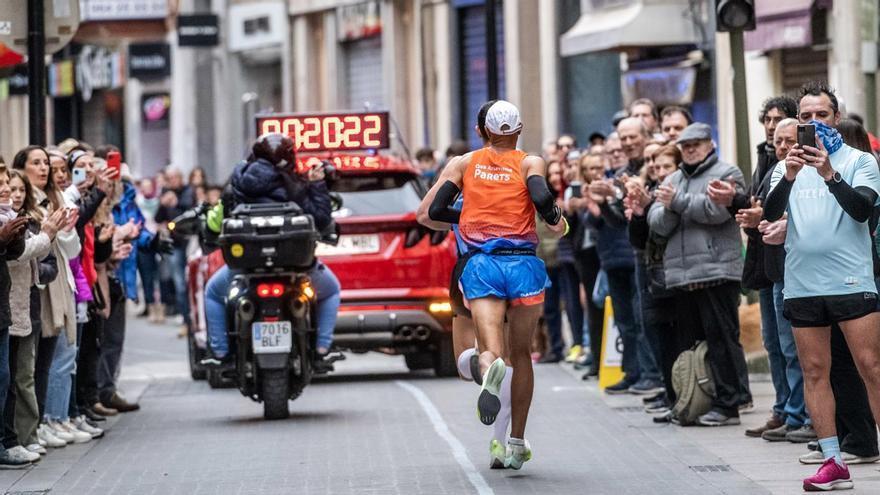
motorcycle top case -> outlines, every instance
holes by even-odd
[[[231,217],[223,220],[219,242],[227,265],[232,269],[247,270],[272,269],[302,269],[310,267],[314,264],[316,243],[319,236],[311,216],[303,214],[301,209],[293,203],[281,204],[243,204],[236,207]]]

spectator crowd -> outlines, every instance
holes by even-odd
[[[759,118],[765,132],[750,179],[718,153],[711,126],[695,121],[687,109],[675,105],[660,109],[649,99],[638,99],[614,116],[611,134],[593,133],[583,146],[569,133],[545,144],[546,179],[572,229],[562,240],[542,235],[537,254],[545,261],[551,284],[546,293],[543,329],[535,340],[533,360],[542,363],[572,362],[587,381],[599,373],[606,299],[610,300],[622,355],[623,379],[603,389],[606,394],[639,394],[654,422],[706,426],[740,425],[740,415],[754,410],[745,355],[740,340],[739,310],[745,295],[753,294],[760,306],[761,332],[776,398],[766,423],[744,434],[771,442],[805,443],[810,449],[798,459],[802,464],[822,464],[818,474],[803,481],[805,489],[849,488],[852,483],[844,465],[879,461],[876,422],[880,417],[880,345],[876,278],[880,273],[876,236],[880,179],[875,142],[856,114],[848,115],[832,89],[822,82],[809,82],[795,95],[772,96],[763,103]],[[676,387],[677,360],[704,342],[705,361],[715,388],[705,408],[696,415],[681,405],[693,395]],[[436,177],[434,154],[424,149],[418,159],[428,181]],[[812,125],[815,141],[798,141],[801,126]],[[571,328],[570,346],[565,350],[562,314]],[[467,152],[460,144],[447,150],[446,158]]]
[[[187,240],[170,238],[164,225],[182,211],[200,201],[218,200],[220,189],[207,187],[203,171],[195,169],[186,185],[180,172],[171,166],[155,179],[145,179],[136,184],[118,149],[112,146],[93,147],[84,142],[68,139],[52,147],[29,146],[17,152],[9,164],[0,157],[0,375],[0,402],[4,409],[0,469],[24,468],[39,461],[48,450],[103,437],[102,423],[107,417],[139,409],[139,405],[125,399],[117,390],[126,323],[126,301],[144,300],[143,316],[159,323],[172,314],[180,314],[184,326],[189,315],[184,274]]]

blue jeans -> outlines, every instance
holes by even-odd
[[[224,266],[213,274],[207,284],[205,291],[205,305],[208,339],[209,344],[212,354],[218,358],[225,357],[229,351],[225,305],[229,286],[235,273],[226,266]],[[340,303],[340,285],[334,273],[324,264],[320,262],[307,273],[317,296],[317,347],[329,349],[332,344],[334,331]]]
[[[189,325],[190,321],[190,316],[186,278],[187,260],[185,247],[175,247],[171,257],[172,276],[175,290],[175,302],[178,312],[183,316],[184,324]]]
[[[145,250],[139,250],[137,254],[137,269],[141,277],[144,293],[144,304],[151,305],[155,303],[155,292],[159,277],[159,264],[156,258],[156,254],[151,251]]]
[[[73,378],[76,368],[77,345],[69,343],[63,332],[56,341],[55,352],[50,370],[47,391],[44,415],[51,420],[62,420],[68,418]]]
[[[583,345],[583,339],[584,317],[583,308],[580,303],[580,295],[579,291],[580,283],[577,272],[574,265],[570,263],[560,263],[557,267],[547,269],[547,273],[551,283],[545,292],[544,315],[547,324],[551,345],[550,353],[555,356],[562,356],[563,350],[561,303],[564,302],[566,314],[570,324],[573,337],[573,345]]]
[[[638,359],[640,371],[640,378],[657,383],[662,383],[662,376],[659,369],[660,343],[658,329],[654,321],[646,317],[646,312],[654,305],[653,296],[649,291],[649,281],[645,264],[639,261],[635,267],[636,293],[638,302],[636,308],[636,320],[641,326],[641,333],[643,337],[638,340]]]
[[[624,380],[630,384],[634,384],[641,378],[638,354],[638,344],[642,335],[641,328],[637,319],[638,297],[633,268],[606,269],[609,292],[612,302],[615,322],[619,331],[623,346],[622,357],[622,367],[625,374]]]
[[[797,427],[809,422],[804,395],[804,382],[803,373],[799,363],[796,345],[791,324],[783,315],[783,283],[775,283],[773,289],[773,307],[775,311],[776,321],[775,327],[777,332],[776,342],[783,358],[784,379],[786,384],[787,396],[784,403],[783,414],[786,424]],[[762,290],[761,298],[762,314],[763,319],[764,295]],[[764,337],[766,342],[768,332],[764,331]],[[774,387],[776,386],[776,378],[773,377]],[[771,375],[773,365],[771,360]],[[776,412],[776,405],[773,410]]]

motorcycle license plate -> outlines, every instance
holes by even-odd
[[[285,353],[290,351],[292,347],[292,327],[290,322],[284,321],[279,322],[256,322],[252,324],[252,330],[253,350],[255,354],[268,353]]]

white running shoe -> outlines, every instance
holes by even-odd
[[[490,469],[505,469],[505,464],[506,450],[504,445],[496,439],[492,439],[490,443]]]
[[[61,448],[66,446],[68,442],[63,439],[58,437],[52,429],[46,424],[42,424],[38,427],[37,434],[40,441],[45,442],[46,446],[52,448]]]
[[[488,425],[492,425],[501,409],[500,392],[501,384],[506,373],[506,365],[503,359],[497,358],[490,366],[483,376],[482,383],[482,389],[478,399],[477,412],[478,417],[483,424]]]
[[[532,459],[532,453],[528,441],[524,439],[509,438],[506,452],[505,467],[517,470],[521,469],[523,464]]]
[[[38,443],[34,443],[29,445],[25,447],[28,451],[43,455],[47,454],[47,449],[46,451],[45,447]]]
[[[13,459],[18,459],[25,460],[29,462],[37,462],[41,460],[41,458],[39,454],[30,451],[20,445],[7,449],[7,451]]]
[[[74,442],[74,435],[65,429],[61,423],[57,421],[51,420],[46,423],[46,426],[53,435],[69,444]]]
[[[86,432],[79,429],[72,423],[70,419],[66,419],[65,421],[61,422],[61,424],[68,432],[74,436],[74,443],[78,444],[82,443],[86,443],[92,440],[93,438],[91,434]]]
[[[86,433],[90,434],[93,439],[101,438],[104,434],[104,430],[100,428],[90,425],[86,420],[85,416],[82,415],[78,417],[71,420],[72,424],[79,430]]]

